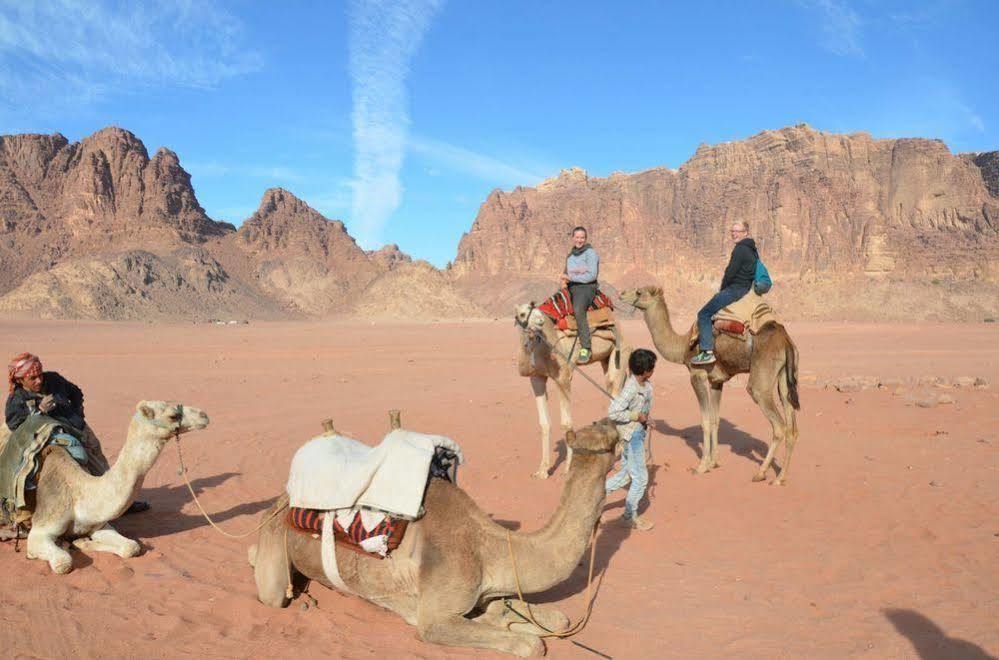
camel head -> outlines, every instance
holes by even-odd
[[[608,419],[603,419],[577,431],[569,429],[566,433],[566,443],[575,451],[581,449],[583,453],[598,452],[614,452],[620,442],[620,438],[616,425]]]
[[[641,310],[648,309],[657,299],[663,301],[663,293],[661,288],[656,286],[646,286],[640,288],[621,291],[620,298],[623,302]]]
[[[544,315],[536,306],[534,302],[517,305],[515,308],[514,321],[522,330],[532,330],[536,331],[542,328],[544,321]]]
[[[161,401],[144,401],[137,403],[135,419],[140,425],[144,426],[149,433],[164,442],[177,435],[183,434],[193,430],[199,430],[208,426],[209,418],[202,410],[176,403]]]

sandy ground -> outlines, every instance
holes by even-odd
[[[788,328],[800,346],[802,376],[984,376],[991,389],[951,391],[957,403],[923,410],[902,396],[878,390],[846,394],[803,385],[800,441],[786,488],[750,483],[770,429],[739,380],[726,390],[721,431],[721,469],[706,476],[692,476],[700,434],[698,411],[683,368],[663,363],[657,372],[651,501],[647,514],[657,527],[645,534],[606,525],[598,537],[597,570],[604,575],[592,620],[576,642],[611,657],[743,657],[980,658],[999,653],[999,473],[999,326],[791,324]],[[283,487],[291,454],[331,416],[340,430],[372,443],[385,434],[389,408],[401,408],[405,426],[457,438],[470,460],[459,480],[483,508],[504,524],[526,530],[538,528],[557,503],[562,481],[529,479],[538,462],[537,426],[528,383],[515,374],[515,333],[509,322],[426,325],[346,323],[260,323],[238,326],[1,322],[0,353],[31,350],[86,390],[88,418],[113,456],[121,446],[127,422],[138,399],[174,399],[206,409],[213,421],[207,430],[184,437],[186,459],[203,502],[230,531],[247,530]],[[199,516],[176,473],[177,457],[170,447],[147,477],[142,495],[154,509],[119,521],[119,529],[143,543],[144,554],[131,560],[74,553],[75,570],[67,576],[51,576],[46,564],[26,560],[10,543],[0,544],[0,643],[14,656],[147,657],[364,657],[392,652],[417,657],[474,657],[483,653],[424,645],[400,618],[366,603],[313,585],[319,609],[269,609],[257,602],[244,542],[219,537]],[[584,566],[567,583],[533,600],[558,603],[573,619],[583,610]],[[581,425],[603,415],[606,403],[593,387],[577,379],[575,419]],[[567,640],[548,645],[552,657],[601,657]],[[628,321],[625,334],[635,346],[651,344],[640,321]],[[623,494],[615,494],[607,504],[607,517],[619,515]]]

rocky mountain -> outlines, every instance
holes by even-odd
[[[733,220],[747,220],[769,268],[790,302],[798,292],[822,293],[828,300],[846,280],[861,283],[859,294],[879,279],[918,281],[979,281],[995,284],[999,278],[999,200],[988,188],[989,155],[975,162],[952,154],[939,140],[917,139],[877,140],[866,134],[839,135],[823,133],[801,125],[714,146],[702,145],[690,160],[675,170],[662,168],[595,179],[576,167],[535,187],[493,192],[483,204],[471,229],[462,239],[451,271],[463,289],[478,291],[494,282],[497,300],[506,306],[525,282],[553,279],[562,266],[572,226],[585,225],[601,255],[601,279],[620,286],[659,281],[692,305],[716,287],[730,247],[727,228]],[[822,311],[804,295],[802,312]],[[878,308],[872,300],[865,304],[873,313]]]
[[[43,317],[152,320],[313,317],[336,315],[435,319],[508,314],[512,303],[550,294],[562,266],[571,227],[585,224],[602,257],[601,278],[607,290],[648,283],[661,283],[678,311],[693,310],[715,286],[729,249],[726,228],[732,220],[747,219],[777,284],[771,300],[797,317],[974,319],[999,314],[999,152],[953,156],[940,141],[921,139],[876,140],[865,134],[832,135],[802,125],[759,134],[743,141],[701,147],[682,167],[595,178],[574,167],[535,187],[493,192],[484,202],[451,267],[443,272],[409,257],[392,244],[374,252],[361,249],[339,221],[327,219],[285,189],[267,189],[256,212],[237,229],[207,217],[176,154],[161,148],[151,159],[141,141],[123,128],[106,128],[74,144],[59,134],[0,136],[0,314]]]

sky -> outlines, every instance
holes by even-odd
[[[954,152],[999,150],[999,49],[995,45],[999,1],[763,0],[756,2],[564,2],[421,0],[323,2],[27,0],[0,0],[0,134],[60,132],[74,142],[110,124],[135,132],[151,153],[163,145],[177,152],[208,215],[238,225],[255,211],[266,188],[283,186],[331,219],[341,219],[365,249],[396,242],[404,251],[442,267],[455,257],[458,242],[491,190],[533,185],[574,165],[594,176],[682,165],[701,143],[719,143],[802,122],[828,132],[868,131],[877,137],[919,136],[943,139]]]

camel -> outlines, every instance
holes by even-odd
[[[694,472],[703,474],[718,466],[718,434],[722,388],[727,381],[737,374],[749,373],[747,390],[772,426],[772,436],[766,455],[752,481],[763,481],[772,464],[777,449],[782,441],[786,445],[784,464],[771,484],[782,485],[786,483],[791,456],[798,436],[795,410],[800,408],[797,389],[798,351],[784,327],[777,322],[765,324],[749,343],[721,333],[716,339],[715,354],[718,361],[704,367],[690,365],[690,359],[697,351],[691,341],[693,328],[684,334],[677,333],[671,325],[668,308],[660,288],[648,286],[639,289],[623,291],[620,297],[624,302],[642,310],[656,348],[666,361],[687,366],[691,383],[699,403],[703,436],[701,461]],[[776,387],[781,406],[775,405],[773,394]]]
[[[118,533],[109,523],[127,509],[141,488],[145,476],[168,441],[176,435],[205,428],[209,422],[207,415],[199,409],[161,401],[140,401],[129,425],[127,438],[114,465],[104,474],[98,477],[91,475],[62,448],[47,449],[38,472],[30,529],[27,536],[27,558],[46,560],[55,574],[66,574],[72,569],[71,555],[58,544],[60,537],[71,537],[73,546],[84,551],[111,552],[123,558],[129,558],[140,554],[140,544]]]
[[[536,308],[533,303],[515,306],[515,322],[520,329],[520,350],[518,356],[518,369],[521,376],[529,377],[536,402],[541,438],[541,459],[538,470],[531,476],[547,480],[551,467],[550,423],[548,409],[547,380],[555,381],[559,395],[561,429],[563,433],[572,428],[571,409],[571,384],[579,347],[574,337],[561,333],[549,317]],[[623,345],[618,329],[614,327],[614,341],[594,333],[592,339],[591,359],[586,364],[600,363],[605,376],[606,389],[615,396],[623,385],[627,372],[626,364],[631,350]],[[571,449],[567,449],[565,472],[567,475],[572,459]],[[552,346],[557,354],[552,354]]]
[[[522,593],[540,593],[566,580],[576,568],[599,521],[605,498],[604,479],[613,462],[619,435],[614,425],[604,420],[566,436],[577,452],[558,506],[545,527],[530,533],[512,533],[489,518],[464,491],[446,480],[431,479],[424,498],[425,515],[410,524],[399,547],[384,559],[340,549],[336,553],[336,567],[347,588],[358,596],[400,615],[408,624],[416,626],[419,638],[426,642],[452,646],[487,648],[524,657],[544,654],[543,631],[522,617],[528,615],[521,602],[503,600],[518,592],[508,544],[511,540]],[[312,535],[289,531],[277,512],[288,503],[285,495],[263,514],[267,522],[260,532],[257,544],[248,549],[260,601],[271,607],[285,607],[290,601],[290,581],[298,574],[334,589],[322,568],[321,541]],[[531,612],[538,623],[554,632],[568,630],[569,620],[560,612],[549,607],[531,606]]]

